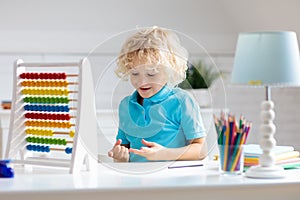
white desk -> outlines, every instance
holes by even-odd
[[[243,176],[231,177],[227,177],[219,176],[216,166],[210,164],[203,167],[197,167],[174,169],[167,169],[166,163],[146,163],[142,164],[134,163],[127,163],[119,164],[113,163],[114,167],[118,167],[123,170],[136,168],[136,170],[147,169],[161,169],[156,172],[145,174],[136,175],[120,173],[99,164],[98,170],[98,174],[83,172],[74,176],[60,171],[51,171],[44,169],[34,170],[35,173],[17,170],[15,178],[11,179],[0,179],[0,198],[4,200],[8,199],[13,200],[17,199],[28,200],[57,200],[61,199],[68,200],[76,200],[81,199],[88,200],[95,199],[99,200],[102,199],[119,200],[128,199],[132,200],[137,199],[150,200],[170,199],[174,200],[179,199],[188,199],[192,200],[197,199],[210,200],[214,199],[225,200],[241,199],[245,200],[262,199],[282,200],[299,199],[300,195],[300,169],[286,171],[286,178],[270,180],[266,179],[251,179]]]

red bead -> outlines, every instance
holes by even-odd
[[[34,73],[34,79],[39,79],[39,73]]]
[[[27,77],[25,78],[30,79],[32,79],[32,75],[33,77],[32,73],[27,73]]]
[[[22,73],[22,75],[21,73],[19,77],[22,79],[25,79],[26,75],[25,73]]]
[[[45,73],[40,73],[40,79],[45,79]]]
[[[70,120],[70,115],[68,114],[66,114],[66,120]]]
[[[50,78],[50,74],[49,73],[45,73],[45,79],[49,79]]]
[[[25,118],[29,118],[29,113],[26,113],[25,116]]]
[[[57,119],[57,115],[56,114],[52,114],[51,117],[52,120],[56,120]]]

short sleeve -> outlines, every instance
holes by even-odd
[[[116,137],[116,140],[121,139],[122,140],[122,144],[129,144],[129,142],[126,137],[125,133],[121,130],[119,128],[118,133]]]
[[[181,98],[183,98],[181,102],[181,126],[185,135],[188,141],[189,140],[205,137],[206,135],[206,131],[204,127],[200,111],[200,107],[199,106],[193,98],[189,95],[186,95]]]

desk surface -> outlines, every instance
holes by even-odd
[[[24,200],[47,199],[70,199],[74,200],[79,199],[102,199],[106,198],[111,199],[173,199],[196,198],[203,197],[203,198],[235,199],[240,195],[245,199],[268,199],[268,197],[273,199],[299,199],[300,193],[300,169],[289,170],[285,171],[286,177],[282,179],[253,179],[245,177],[244,175],[233,177],[220,176],[215,163],[210,162],[202,167],[193,167],[173,169],[169,169],[166,167],[172,163],[107,163],[106,166],[99,164],[97,173],[82,172],[81,174],[69,175],[66,171],[43,168],[23,169],[16,169],[15,178],[11,179],[0,179],[0,195],[1,199],[20,199]],[[152,173],[144,173],[145,170]],[[188,163],[193,165],[193,162]]]

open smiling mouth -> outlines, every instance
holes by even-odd
[[[151,87],[144,87],[139,89],[142,91],[147,91],[151,89]]]

